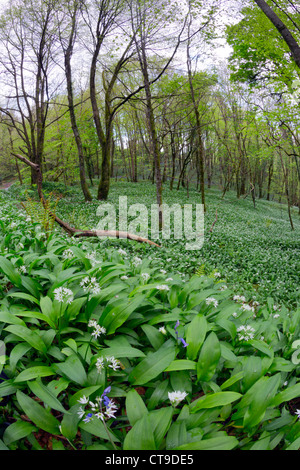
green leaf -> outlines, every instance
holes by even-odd
[[[187,432],[186,425],[185,421],[178,421],[174,423],[173,423],[169,430],[169,431],[166,438],[166,449],[168,450],[172,450],[179,447],[187,442],[188,438]]]
[[[40,305],[40,303],[38,299],[31,295],[26,293],[20,292],[16,292],[7,294],[9,297],[19,298],[25,300],[27,300],[38,305]]]
[[[0,384],[0,398],[10,395],[14,394],[16,392],[17,388],[13,383],[12,380],[6,380],[1,383]],[[1,399],[0,399],[0,403],[1,403]]]
[[[79,357],[75,354],[71,354],[64,363],[58,363],[54,365],[57,370],[63,375],[64,375],[69,379],[74,382],[82,386],[86,385],[87,377],[85,370]]]
[[[232,450],[238,446],[239,442],[235,437],[231,436],[219,436],[221,437],[216,437],[205,439],[199,441],[193,442],[176,447],[174,450]]]
[[[296,383],[298,384],[293,385],[278,393],[272,400],[270,404],[270,406],[276,407],[280,405],[284,402],[292,400],[300,396],[300,383]]]
[[[115,442],[119,442],[119,440],[108,428],[108,434],[101,420],[95,417],[93,417],[90,421],[86,423],[86,422],[82,421],[79,423],[79,427],[85,431],[89,433],[102,439],[109,440],[109,435],[111,439],[111,440]]]
[[[5,311],[1,311],[3,312],[0,312],[0,322],[3,323],[19,325],[26,326],[23,320],[22,320],[15,315],[13,315],[10,313]]]
[[[80,390],[70,397],[69,402],[70,407],[71,407],[75,406],[79,399],[83,397],[84,396],[88,397],[100,389],[103,388],[103,385],[95,385],[93,386],[87,387]]]
[[[81,419],[78,413],[79,409],[81,405],[79,404],[75,404],[77,405],[72,406],[67,414],[64,414],[63,418],[61,422],[61,432],[63,436],[64,436],[71,441],[72,440],[76,437],[78,430],[78,425]]]
[[[128,346],[113,346],[109,348],[102,349],[100,355],[104,357],[109,357],[113,356],[114,357],[119,358],[128,357],[126,358],[135,357],[145,357],[145,354],[140,350],[139,349]]]
[[[207,331],[207,322],[206,318],[202,315],[198,315],[193,318],[186,331],[186,342],[188,343],[187,350],[187,357],[192,360],[195,360],[204,341]]]
[[[171,425],[174,410],[173,407],[164,407],[157,410],[151,411],[149,415],[150,417],[150,422],[151,428],[153,432],[156,448],[159,449],[162,442]]]
[[[156,328],[148,324],[146,324],[141,326],[142,329],[146,335],[150,343],[153,347],[153,348],[157,350],[162,345],[164,341],[164,337],[162,333]]]
[[[49,411],[44,408],[33,399],[25,395],[22,391],[18,390],[16,394],[17,399],[20,406],[23,410],[29,419],[38,427],[51,434],[55,434],[55,435],[60,433],[59,428],[59,422]]]
[[[219,362],[221,356],[221,352],[220,343],[215,333],[211,332],[205,341],[201,349],[197,365],[197,377],[198,381],[210,381],[214,374],[217,366]]]
[[[162,401],[166,398],[167,398],[167,392],[169,383],[168,379],[159,383],[155,388],[149,400],[148,405],[148,410],[152,410],[153,409]]]
[[[21,342],[23,343],[18,343],[12,350],[9,357],[10,365],[12,371],[15,371],[17,363],[31,348],[31,346],[27,343],[25,343]]]
[[[24,370],[14,379],[14,383],[29,381],[38,377],[45,377],[50,376],[55,374],[54,370],[50,367],[46,366],[34,366]]]
[[[37,431],[37,428],[33,425],[31,423],[19,420],[13,423],[7,428],[6,429],[3,435],[3,440],[6,445],[10,445],[11,443],[19,440],[22,439],[32,433]]]
[[[102,326],[106,328],[107,335],[115,333],[116,329],[118,329],[140,305],[144,299],[144,296],[137,296],[130,301],[126,301],[126,302],[122,299],[118,301],[108,305],[104,310],[100,318],[100,322]]]
[[[273,397],[276,395],[278,387],[280,383],[281,377],[280,372],[274,376],[270,377],[263,377],[258,381],[254,385],[255,389],[255,393],[252,392],[251,396],[252,398],[248,408],[247,409],[244,416],[244,421],[243,423],[245,428],[248,429],[252,428],[257,425],[261,422],[265,414],[267,408],[270,404]]]
[[[8,331],[21,338],[29,344],[34,348],[43,353],[47,353],[47,348],[45,344],[42,340],[38,333],[26,327],[19,325],[11,325],[7,327],[6,326],[5,330]]]
[[[30,389],[35,395],[36,396],[41,399],[43,403],[47,405],[52,409],[68,414],[68,411],[63,407],[61,403],[56,397],[41,381],[42,380],[36,380],[32,382],[27,383]]]
[[[10,450],[4,443],[2,439],[0,439],[0,450],[2,451],[6,450]]]
[[[217,407],[221,407],[229,404],[241,398],[242,396],[240,393],[228,391],[223,392],[218,392],[205,395],[207,396],[202,397],[191,403],[190,408],[191,414],[201,409],[205,409]]]
[[[165,370],[165,372],[175,371],[186,370],[196,370],[197,366],[197,363],[193,361],[181,359],[182,360],[176,360],[171,362],[171,363]]]
[[[299,450],[300,448],[300,437],[299,437],[292,442],[289,446],[284,449],[286,450]]]
[[[172,341],[166,341],[157,351],[153,353],[149,353],[146,358],[141,361],[131,372],[128,377],[129,382],[133,385],[141,385],[147,383],[155,378],[166,369],[173,360],[175,356],[175,348]]]
[[[126,413],[131,426],[135,426],[134,425],[137,421],[143,417],[143,415],[148,413],[148,412],[147,408],[139,394],[133,389],[131,389],[127,394],[125,403]]]
[[[1,269],[11,282],[14,286],[21,287],[22,282],[21,280],[21,276],[16,269],[12,263],[6,258],[2,256],[0,256],[0,267]]]
[[[123,446],[123,450],[156,450],[156,446],[153,432],[152,428],[149,414],[145,414],[141,419],[137,421],[130,431],[126,435]]]
[[[221,390],[228,388],[244,377],[244,371],[241,371],[231,377],[227,380],[220,386]]]

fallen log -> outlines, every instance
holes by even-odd
[[[159,247],[159,245],[152,241],[134,234],[129,233],[124,231],[104,230],[83,230],[75,228],[69,225],[69,224],[58,217],[54,213],[50,212],[50,214],[59,225],[70,235],[76,237],[107,237],[122,238],[131,240],[136,241],[140,243],[145,243]],[[46,201],[42,189],[42,172],[41,174],[40,166],[32,162],[25,157],[21,155],[17,154],[12,154],[17,158],[24,163],[32,168],[36,171],[37,175],[37,189],[39,197],[44,207],[46,206]]]

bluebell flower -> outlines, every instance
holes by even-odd
[[[107,406],[110,404],[110,399],[105,395],[103,399],[104,405]]]
[[[85,417],[83,421],[85,422],[89,422],[92,418],[93,414],[92,413],[88,413],[86,417]]]
[[[109,386],[105,389],[104,390],[102,396],[106,396],[108,392],[109,393],[111,390],[111,386]]]
[[[188,342],[187,344],[184,339],[181,337],[179,339],[182,343],[184,347],[187,347],[188,346]]]

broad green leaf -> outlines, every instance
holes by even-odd
[[[231,321],[224,318],[222,318],[217,321],[216,320],[216,325],[220,326],[223,329],[229,333],[231,337],[231,339],[234,339],[237,333],[235,324],[231,322]]]
[[[269,433],[263,433],[255,443],[251,446],[250,450],[271,450],[270,448],[270,444],[271,436]]]
[[[138,296],[134,298],[129,302],[126,302],[122,299],[119,301],[109,305],[105,308],[101,316],[100,321],[101,325],[106,328],[107,335],[112,334],[118,329],[141,304],[144,300],[144,296]]]
[[[139,349],[128,346],[113,346],[108,348],[102,349],[100,355],[103,357],[110,357],[112,356],[117,358],[121,358],[125,357],[129,358],[134,357],[145,357],[145,354],[140,350]]]
[[[51,391],[43,384],[41,380],[34,380],[36,381],[29,382],[28,385],[30,389],[34,394],[36,396],[41,399],[43,403],[47,405],[52,409],[54,409],[63,413],[68,414],[68,411],[63,407],[61,403]]]
[[[187,357],[192,360],[195,360],[197,357],[200,349],[204,341],[207,331],[207,322],[206,318],[202,315],[196,315],[186,329],[186,342],[188,343],[187,350]]]
[[[54,365],[57,370],[63,375],[65,375],[69,379],[74,382],[82,386],[86,385],[87,377],[85,370],[79,357],[75,354],[71,354],[66,360],[65,362],[61,363],[57,363]]]
[[[18,390],[16,394],[17,399],[20,406],[28,417],[37,427],[42,429],[45,431],[55,435],[60,433],[59,428],[59,421],[47,410],[39,404],[34,400],[23,393],[22,391]]]
[[[141,361],[131,372],[128,377],[129,382],[133,385],[141,385],[146,383],[152,380],[165,370],[174,359],[175,355],[175,348],[172,341],[166,341],[157,351],[153,353],[149,353],[146,358]]]
[[[212,451],[219,450],[232,450],[238,446],[239,442],[234,436],[221,436],[219,437],[215,437],[201,440],[197,442],[193,442],[179,446],[175,450],[214,450]]]
[[[300,396],[300,383],[296,383],[298,384],[293,385],[278,393],[272,400],[270,404],[270,406],[274,406],[275,407],[280,405],[284,402],[292,400]]]
[[[223,390],[227,388],[228,388],[234,384],[238,381],[242,379],[244,375],[244,373],[245,372],[241,371],[231,377],[223,383],[220,387]]]
[[[14,379],[14,383],[29,381],[38,377],[45,377],[50,376],[55,374],[54,370],[50,367],[46,366],[34,366],[24,370]]]
[[[169,366],[165,369],[165,372],[175,371],[186,370],[196,370],[197,366],[197,363],[193,361],[189,360],[181,359],[180,360],[176,360],[171,362]]]
[[[11,282],[14,286],[21,287],[22,279],[21,281],[21,276],[16,269],[10,260],[2,256],[0,256],[0,268]]]
[[[26,325],[23,320],[22,320],[16,316],[8,312],[3,311],[1,312],[0,313],[0,322],[3,323],[19,325],[26,326]]]
[[[217,366],[219,362],[221,356],[221,352],[220,343],[215,333],[211,332],[203,344],[202,348],[201,348],[197,365],[197,377],[198,381],[210,381],[214,374]]]
[[[108,434],[101,419],[99,419],[95,417],[94,417],[88,422],[81,421],[78,426],[85,431],[95,436],[105,440],[109,440],[109,436],[111,440],[115,442],[119,442],[119,440],[108,428]]]
[[[40,302],[40,307],[43,314],[47,317],[51,317],[52,309],[53,307],[52,300],[47,296],[43,297],[41,297]]]
[[[163,408],[156,410],[151,411],[149,415],[150,417],[150,422],[151,428],[153,432],[156,448],[159,449],[162,442],[171,425],[174,410],[173,407],[163,407]]]
[[[125,403],[126,413],[131,426],[135,426],[134,425],[137,421],[143,417],[143,415],[148,413],[147,407],[146,406],[140,395],[133,389],[131,389],[127,394]]]
[[[7,327],[6,326],[5,330],[8,331],[21,338],[29,344],[34,348],[43,353],[47,353],[47,348],[45,344],[38,333],[26,327],[19,325],[11,325]]]
[[[244,393],[263,375],[262,363],[262,359],[260,357],[256,356],[249,356],[251,357],[244,358],[243,364],[243,368],[244,376],[242,382],[242,389]]]
[[[37,431],[37,428],[29,422],[18,420],[7,427],[3,435],[3,440],[6,445],[10,445],[11,443],[19,440],[22,439],[32,433]]]
[[[83,297],[81,298],[74,299],[70,305],[68,305],[67,313],[68,319],[68,321],[74,320],[78,314],[79,314],[82,307],[86,301],[86,298]]]
[[[153,409],[162,401],[168,397],[167,393],[169,382],[168,378],[167,380],[161,381],[155,388],[149,400],[148,405],[148,410],[152,410]]]
[[[10,450],[4,443],[2,439],[0,439],[0,451],[9,450]]]
[[[21,284],[22,288],[25,288],[34,298],[38,298],[40,294],[39,293],[40,286],[37,281],[34,280],[27,276],[23,276],[22,274],[21,279]]]
[[[78,413],[79,409],[81,405],[78,403],[76,404],[70,408],[69,413],[66,414],[65,413],[61,422],[61,434],[71,441],[76,437],[78,430],[78,425],[81,419]]]
[[[16,392],[17,388],[13,383],[13,381],[11,378],[10,380],[6,380],[1,383],[0,384],[0,404],[1,402],[1,397],[12,395]]]
[[[27,343],[25,343],[21,342],[23,343],[18,343],[12,350],[9,358],[11,370],[14,371],[18,362],[31,348],[31,346]]]
[[[262,341],[258,340],[250,340],[249,339],[248,344],[253,346],[253,348],[258,350],[262,352],[266,355],[273,359],[274,355],[274,351],[273,350],[269,345]]]
[[[173,423],[168,432],[166,439],[166,449],[168,450],[172,450],[181,446],[185,444],[188,440],[186,425],[185,421],[178,421],[174,423]]]
[[[260,380],[260,386],[256,388],[256,393],[252,395],[252,399],[248,407],[244,416],[244,427],[248,429],[255,426],[259,424],[264,416],[267,408],[270,404],[272,399],[276,394],[280,383],[281,377],[279,373],[274,376],[270,377],[262,377],[266,380]],[[257,381],[255,385],[259,383]]]
[[[201,397],[195,401],[191,403],[190,407],[190,411],[193,413],[201,409],[205,409],[209,408],[220,407],[230,404],[235,401],[240,399],[243,396],[239,393],[228,391],[223,392],[219,392],[208,394],[203,397]]]
[[[162,333],[156,328],[151,325],[147,324],[143,325],[141,325],[142,330],[143,330],[147,337],[150,343],[153,347],[153,348],[157,350],[162,345],[164,341],[164,337]]]
[[[149,414],[144,414],[142,418],[136,422],[132,428],[126,435],[123,446],[123,450],[156,450],[156,446],[153,432],[152,428]]]
[[[294,441],[289,445],[289,446],[284,449],[285,450],[294,450],[292,451],[299,450],[300,448],[300,437],[299,437]]]
[[[15,292],[13,293],[9,293],[8,296],[10,297],[19,298],[25,300],[27,300],[38,305],[40,304],[39,300],[33,296],[29,294],[21,292]]]

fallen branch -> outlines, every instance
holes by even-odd
[[[76,237],[107,237],[122,238],[127,239],[159,247],[161,246],[152,241],[130,233],[124,231],[102,230],[83,230],[72,227],[67,223],[55,215],[54,213],[50,212],[50,214],[59,225],[70,235]],[[40,166],[32,162],[25,157],[18,154],[12,154],[17,158],[27,165],[31,167],[37,174],[37,188],[39,197],[44,207],[46,206],[46,201],[42,189],[42,174],[40,168]]]

